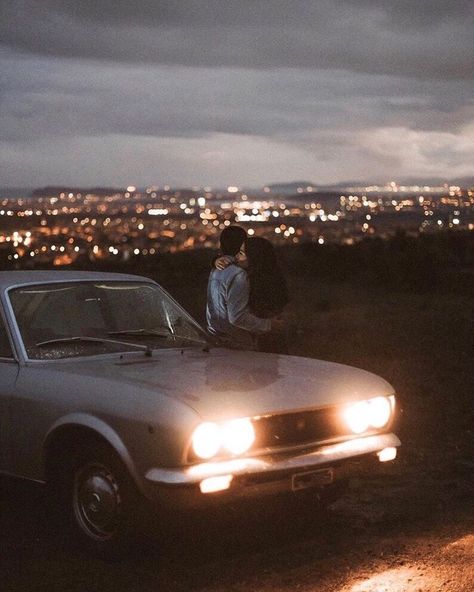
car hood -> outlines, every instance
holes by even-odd
[[[395,390],[382,378],[363,370],[331,362],[291,356],[222,349],[213,349],[207,352],[192,348],[168,350],[154,350],[152,358],[134,354],[116,358],[107,358],[71,361],[56,364],[56,369],[65,373],[115,381],[119,395],[133,394],[133,387],[179,400],[194,409],[204,420],[219,420],[231,417],[254,416],[340,404],[382,395],[391,395]]]

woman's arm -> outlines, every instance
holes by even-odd
[[[235,257],[234,257],[227,255],[223,255],[218,257],[214,260],[213,266],[217,269],[219,270],[223,270],[225,269],[230,265],[234,263],[236,263]]]

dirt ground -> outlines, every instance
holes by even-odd
[[[20,482],[2,480],[0,499],[2,509],[0,543],[2,592],[39,591],[89,591],[118,592],[163,590],[174,592],[189,590],[212,592],[260,590],[265,592],[298,590],[316,592],[472,592],[474,579],[474,484],[471,467],[460,465],[423,471],[411,469],[402,461],[384,469],[385,474],[354,484],[352,489],[326,513],[308,500],[279,499],[270,504],[234,508],[218,513],[205,513],[167,527],[161,534],[161,541],[153,539],[137,554],[120,563],[107,563],[87,556],[50,529],[47,504],[43,490]]]
[[[378,473],[351,483],[351,489],[327,511],[320,510],[313,500],[290,497],[183,518],[178,516],[141,550],[120,563],[108,563],[86,556],[50,527],[47,501],[41,487],[0,478],[0,592],[43,591],[210,591],[413,592],[472,592],[474,588],[474,437],[473,306],[472,300],[453,295],[378,294],[358,286],[323,285],[299,279],[288,315],[292,353],[357,365],[385,377],[395,386],[402,414],[397,431],[404,445],[396,462],[381,467]]]

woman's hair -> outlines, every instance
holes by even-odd
[[[249,306],[253,313],[263,318],[273,316],[280,313],[289,300],[286,282],[279,265],[274,247],[271,242],[262,237],[253,237],[245,239],[245,247],[248,264],[248,270],[250,285]]]

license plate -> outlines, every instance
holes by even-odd
[[[292,477],[292,490],[296,491],[308,488],[324,486],[332,483],[334,478],[333,469],[324,469],[294,474]]]

